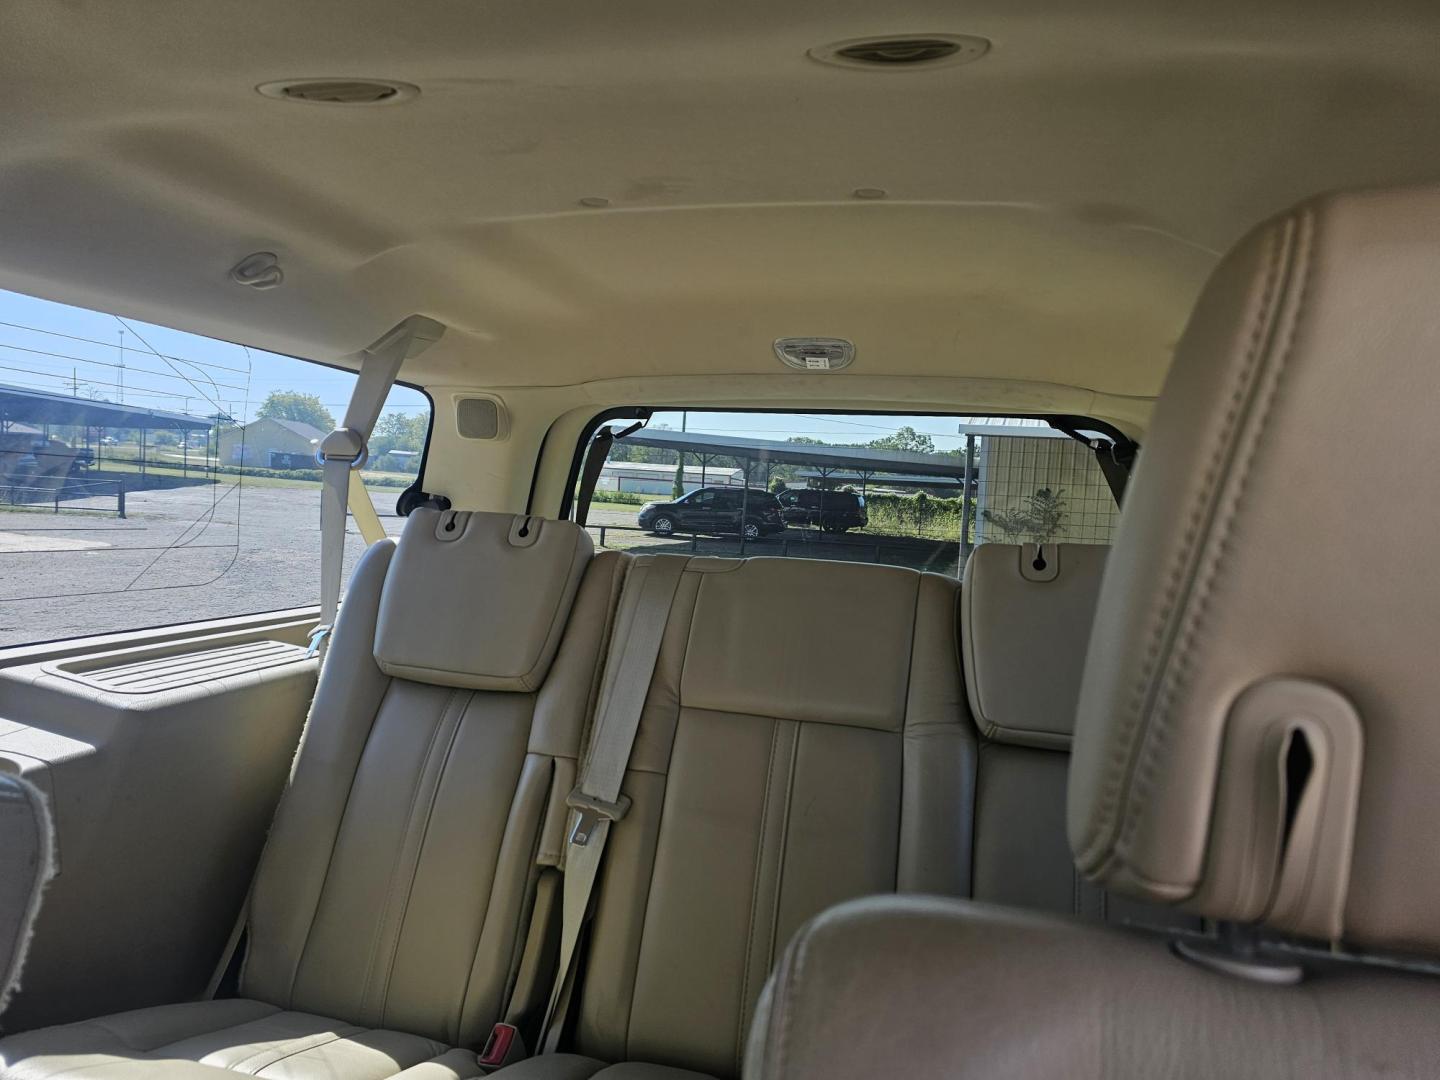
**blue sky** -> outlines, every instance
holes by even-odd
[[[965,440],[958,432],[959,417],[850,415],[783,413],[690,412],[686,417],[686,430],[713,434],[749,436],[765,439],[783,439],[793,436],[807,436],[834,443],[862,443],[883,437],[907,426],[931,435],[937,450],[957,449]],[[681,428],[681,412],[656,412],[651,423],[666,425],[677,430]]]
[[[316,394],[337,418],[343,411],[355,379],[352,374],[269,353],[133,320],[0,290],[0,383],[206,416],[222,411],[245,423],[272,390],[294,390]],[[688,431],[782,439],[796,434],[840,443],[859,443],[882,437],[908,425],[933,436],[937,450],[953,449],[963,442],[954,417],[896,416],[833,416],[817,414],[691,413],[685,418]],[[397,386],[387,401],[387,411],[424,412],[429,405],[418,392]],[[680,412],[660,412],[652,421],[678,429],[683,425]]]
[[[343,411],[355,379],[353,374],[154,325],[0,290],[0,383],[203,416],[223,411],[244,423],[272,390],[294,390],[317,394],[337,418]],[[415,391],[397,386],[387,400],[387,410],[410,412],[429,410],[425,398]]]

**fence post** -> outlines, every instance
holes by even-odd
[[[691,537],[691,544],[692,552],[698,552],[698,534],[692,532]]]
[[[599,546],[603,549],[606,545],[606,526],[601,524],[598,528],[599,534]]]
[[[118,516],[121,520],[126,518],[126,493],[123,479],[115,481],[117,492],[117,502]]]

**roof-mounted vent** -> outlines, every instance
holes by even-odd
[[[415,97],[420,90],[412,84],[389,80],[325,78],[285,80],[263,84],[256,88],[263,95],[277,99],[314,104],[355,106],[393,104]]]
[[[820,62],[841,66],[871,69],[913,69],[966,63],[979,59],[988,52],[991,43],[984,38],[961,35],[905,35],[849,40],[809,50],[808,55]]]

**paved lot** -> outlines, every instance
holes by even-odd
[[[291,488],[244,486],[224,483],[131,493],[127,497],[127,520],[100,513],[0,512],[0,646],[299,606],[318,602],[319,486]],[[371,492],[388,532],[397,533],[403,520],[392,516],[397,488]],[[364,546],[352,522],[347,530],[346,575]]]
[[[0,646],[109,632],[306,605],[318,602],[319,485],[292,488],[237,486],[230,482],[127,494],[127,520],[99,512],[0,511]],[[784,534],[746,545],[746,553],[890,563],[954,574],[956,562],[955,544],[851,534],[832,536],[807,529],[788,529]],[[635,511],[595,508],[591,531],[597,542],[611,548],[724,555],[739,554],[737,537],[659,538],[634,530]],[[383,524],[394,536],[404,522],[392,514],[398,488],[371,491]],[[351,523],[347,531],[346,578],[364,544]]]

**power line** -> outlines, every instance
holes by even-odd
[[[129,330],[150,352],[163,361],[182,379],[189,385],[196,390],[197,394],[212,405],[219,412],[223,412],[224,408],[219,402],[205,394],[196,383],[182,372],[175,368],[174,362],[154,349],[145,338],[136,331],[124,320],[117,316],[112,316],[124,328]],[[210,383],[215,387],[213,378]],[[218,387],[215,391],[218,397]]]
[[[148,374],[163,378],[176,378],[174,374],[147,368],[138,368],[131,365],[80,357],[22,346],[7,342],[0,342],[0,348],[9,349],[62,360]],[[242,392],[246,387],[234,384],[216,383],[214,385]]]
[[[31,326],[0,320],[0,325],[22,330],[98,345],[108,348],[114,348],[113,343]],[[213,362],[199,361],[171,354],[167,358],[198,366],[215,368],[239,374],[250,375],[252,371],[219,364]]]
[[[130,386],[129,391],[131,397],[165,397],[186,400],[199,395]],[[71,376],[62,374],[0,364],[0,370],[11,371],[57,379],[63,384],[71,382]],[[122,384],[107,382],[100,380],[88,379],[84,381],[87,385],[101,387],[119,388]],[[34,386],[35,389],[48,389],[43,386]]]

